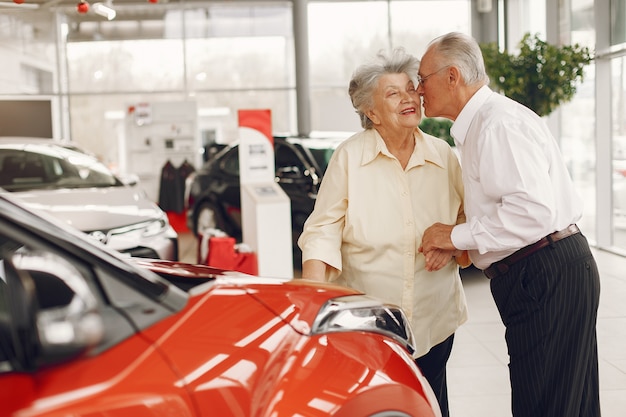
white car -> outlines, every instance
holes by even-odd
[[[50,139],[26,138],[0,138],[0,187],[14,195],[33,209],[45,211],[116,250],[136,257],[178,260],[178,236],[169,223],[166,213],[146,197],[145,193],[136,182],[124,182],[94,157],[69,144]]]

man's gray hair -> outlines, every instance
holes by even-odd
[[[478,84],[485,85],[489,84],[489,78],[486,72],[482,52],[476,40],[470,36],[459,32],[452,32],[434,39],[428,46],[428,50],[436,51],[441,64],[457,66],[466,84],[471,86]]]
[[[419,59],[408,53],[402,48],[395,48],[390,51],[381,51],[377,54],[375,59],[368,63],[359,66],[354,72],[350,81],[348,92],[353,105],[360,119],[362,128],[368,129],[373,127],[373,122],[364,114],[373,107],[373,93],[377,86],[380,78],[386,74],[398,74],[403,73],[407,74],[417,89],[417,74],[420,62]]]

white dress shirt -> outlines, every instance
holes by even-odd
[[[314,210],[306,222],[299,244],[303,252],[303,260],[318,259],[334,268],[326,279],[358,290],[383,300],[400,306],[405,310],[417,340],[415,357],[423,356],[433,346],[445,340],[467,319],[466,303],[457,265],[453,260],[439,271],[429,272],[425,270],[424,257],[418,250],[424,230],[435,222],[454,224],[464,221],[462,179],[458,159],[445,141],[416,131],[414,150],[405,169],[389,151],[377,131],[370,129],[359,133],[343,142],[334,152],[322,182]]]
[[[484,86],[470,99],[453,124],[451,131],[460,154],[466,196],[465,207],[467,223],[455,226],[451,237],[456,248],[469,250],[471,261],[479,268],[483,269],[521,248],[537,241],[543,237],[578,221],[582,215],[582,200],[576,192],[555,140],[542,119],[526,107]]]

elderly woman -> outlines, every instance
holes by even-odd
[[[431,271],[426,270],[424,257],[419,251],[423,230],[435,222],[454,224],[464,222],[462,181],[460,167],[456,156],[445,141],[423,133],[418,128],[421,118],[420,98],[416,91],[419,60],[399,48],[388,54],[379,53],[376,60],[357,68],[350,83],[349,93],[364,130],[343,142],[333,154],[320,189],[314,210],[306,222],[299,244],[303,252],[302,278],[340,283],[399,306],[405,310],[416,336],[416,361],[435,392],[444,416],[448,415],[446,364],[450,354],[455,331],[467,318],[466,304],[459,273],[459,264],[466,266],[466,252],[439,252],[441,268]]]

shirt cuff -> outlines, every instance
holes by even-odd
[[[462,250],[468,250],[475,249],[475,244],[470,228],[469,223],[463,223],[455,226],[452,230],[451,235],[451,239],[453,244],[455,248]]]

